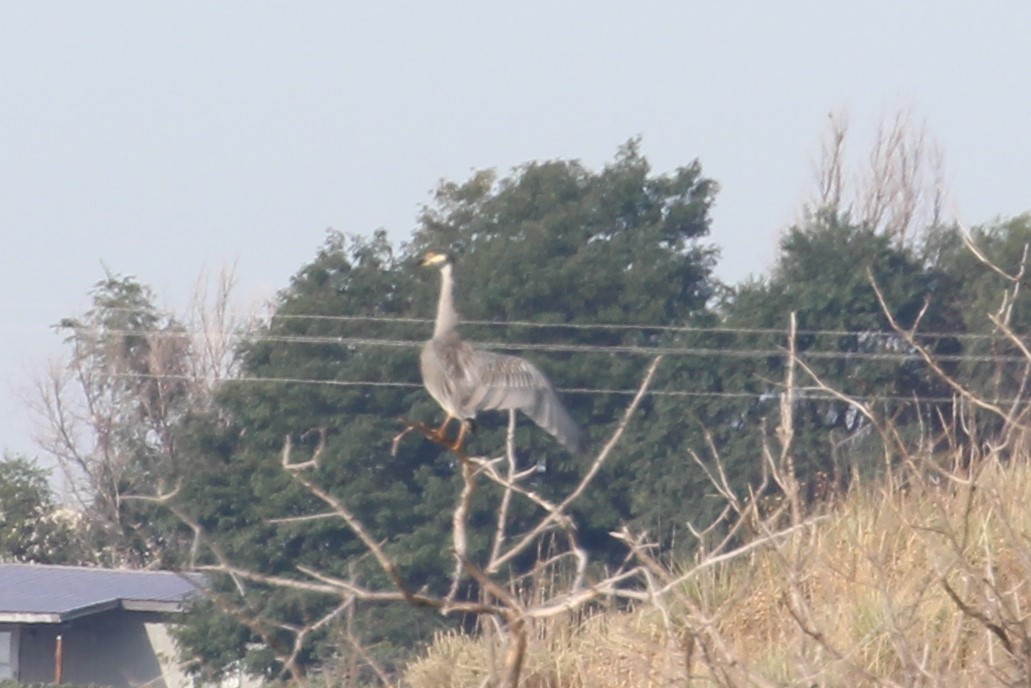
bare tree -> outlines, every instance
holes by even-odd
[[[191,336],[190,356],[186,359],[190,377],[196,386],[196,401],[206,403],[211,401],[212,393],[221,381],[234,377],[238,371],[235,356],[235,346],[242,335],[254,330],[256,315],[252,308],[241,309],[235,298],[235,273],[233,267],[225,266],[215,275],[202,273],[195,282],[193,292],[182,320],[186,330]]]
[[[901,246],[913,242],[925,228],[940,224],[946,195],[943,152],[929,132],[926,123],[917,123],[909,109],[900,109],[893,116],[882,118],[876,125],[871,146],[864,160],[851,174],[848,144],[852,138],[848,113],[844,111],[829,114],[827,128],[821,142],[820,158],[814,165],[816,192],[807,207],[809,211],[830,211],[850,214],[854,220],[890,236]]]
[[[234,373],[230,345],[244,323],[231,308],[232,272],[226,269],[217,279],[213,292],[206,277],[199,280],[187,314],[181,319],[157,308],[152,291],[132,278],[109,274],[91,291],[93,307],[80,317],[63,319],[57,326],[70,350],[67,359],[53,364],[36,382],[29,404],[36,417],[36,443],[57,463],[73,506],[94,529],[94,551],[99,562],[146,566],[160,557],[159,547],[147,537],[139,519],[128,515],[122,504],[122,496],[169,486],[180,462],[176,436],[177,425],[187,412],[206,408],[218,382]]]

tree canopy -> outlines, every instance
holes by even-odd
[[[81,543],[78,533],[77,513],[62,510],[49,484],[49,473],[35,462],[22,456],[5,455],[0,463],[0,561],[8,562],[50,564],[77,564],[82,557]]]

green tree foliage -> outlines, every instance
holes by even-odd
[[[943,287],[951,293],[960,322],[958,327],[966,336],[961,340],[963,359],[956,372],[962,383],[988,400],[1007,402],[1026,392],[1022,383],[1026,361],[1018,346],[1000,329],[998,323],[1006,324],[1015,333],[1026,333],[1031,325],[1031,307],[1024,293],[1029,280],[1027,260],[1031,260],[1031,215],[1026,214],[1011,219],[974,227],[964,240],[964,230],[957,225],[940,227],[930,234],[922,249],[926,262],[935,267],[942,277]]]
[[[698,528],[712,522],[724,504],[697,458],[715,475],[720,460],[732,487],[744,494],[761,480],[763,441],[771,441],[778,422],[789,345],[788,336],[791,313],[797,314],[796,350],[825,383],[858,399],[877,400],[879,411],[903,425],[919,419],[930,427],[948,398],[948,390],[893,330],[870,280],[878,285],[893,316],[905,327],[911,327],[927,302],[921,325],[937,332],[952,332],[956,324],[955,312],[938,271],[926,266],[918,254],[872,228],[851,222],[848,216],[822,211],[784,233],[775,267],[768,277],[747,282],[725,296],[717,311],[693,318],[682,331],[666,332],[658,339],[677,354],[666,363],[656,389],[662,390],[635,428],[626,462],[631,507],[624,516],[649,529],[665,545],[694,541],[682,536],[688,524]],[[871,428],[848,404],[814,388],[816,384],[800,373],[795,405],[795,464],[811,498],[854,475],[884,467],[884,457],[870,444]],[[958,345],[953,337],[928,339],[927,347],[940,354],[954,354]],[[913,396],[939,400],[939,404],[916,404]]]
[[[333,232],[312,263],[301,269],[280,296],[272,320],[239,350],[243,381],[225,383],[213,413],[195,418],[184,431],[194,459],[177,501],[197,519],[234,565],[270,574],[295,574],[298,564],[341,576],[353,565],[373,585],[383,583],[374,567],[361,560],[362,548],[340,521],[328,519],[275,524],[274,519],[318,514],[325,507],[291,481],[280,464],[286,436],[294,438],[297,453],[312,451],[315,428],[326,428],[330,438],[317,479],[344,497],[370,530],[389,540],[388,547],[417,587],[431,572],[447,570],[448,553],[438,546],[447,515],[434,512],[441,503],[424,495],[449,494],[453,473],[449,462],[406,451],[391,457],[391,439],[402,428],[396,418],[424,400],[418,389],[415,343],[394,345],[412,336],[411,326],[375,320],[411,315],[411,270],[400,264],[382,231],[370,239],[349,239]],[[249,584],[244,610],[236,616],[301,622],[325,611],[326,600]],[[189,653],[207,660],[242,655],[246,640],[259,640],[276,647],[292,642],[289,635],[254,623],[250,634],[198,633],[186,631],[182,637]],[[379,610],[364,623],[371,643],[404,642],[439,625],[437,619],[417,617],[409,610]],[[215,579],[216,587],[236,604],[235,584]],[[223,623],[198,618],[197,624]]]
[[[292,437],[297,453],[312,451],[317,428],[326,428],[329,440],[316,478],[341,498],[385,545],[412,586],[439,590],[451,568],[447,536],[458,484],[453,457],[437,446],[411,434],[390,454],[400,415],[428,422],[440,421],[440,412],[418,384],[418,348],[431,330],[426,322],[399,322],[397,318],[432,318],[440,277],[414,268],[413,257],[426,247],[447,247],[457,255],[458,306],[466,319],[485,323],[462,328],[471,340],[512,349],[537,361],[558,387],[622,390],[635,388],[649,357],[603,347],[655,347],[661,339],[649,329],[579,329],[560,325],[684,323],[704,311],[714,292],[714,249],[705,243],[715,186],[695,163],[670,175],[654,175],[632,141],[599,173],[569,161],[532,163],[501,179],[491,172],[479,172],[463,184],[442,183],[411,242],[397,251],[381,232],[367,239],[332,234],[312,262],[301,269],[280,295],[269,323],[240,350],[242,380],[224,384],[214,412],[193,418],[185,434],[194,459],[178,499],[235,564],[264,573],[294,575],[298,564],[338,575],[356,575],[373,586],[385,582],[347,529],[334,519],[281,520],[316,515],[325,508],[291,482],[279,463],[286,436]],[[586,541],[603,557],[611,540],[604,534],[636,514],[629,454],[618,456],[578,513]],[[579,477],[584,465],[523,419],[517,438],[522,460],[545,467],[537,486],[547,493],[564,493]],[[355,621],[383,659],[444,622],[407,609],[378,609]],[[326,600],[249,584],[245,607],[251,619],[271,618],[300,623],[326,610]],[[286,644],[287,635],[254,623],[245,634],[186,633],[182,638],[194,657],[219,661],[241,655],[246,638]],[[564,394],[573,415],[599,441],[630,398],[622,393]],[[502,446],[503,415],[483,417],[470,450],[490,453]],[[485,489],[475,503],[471,523],[490,524],[497,496]],[[523,351],[523,345],[583,344],[599,350],[578,352]],[[490,530],[472,532],[472,552],[486,543]],[[231,581],[215,582],[227,598],[235,599]],[[552,327],[510,326],[505,323],[531,321]]]
[[[1020,418],[1025,417],[1029,395],[1028,378],[1029,368],[1024,341],[1031,323],[1031,307],[1027,299],[1028,261],[1031,255],[1031,215],[1026,214],[1006,220],[998,220],[968,230],[956,224],[934,228],[921,248],[925,262],[941,275],[941,291],[950,294],[958,322],[958,355],[950,370],[956,382],[982,400]],[[981,447],[993,444],[1012,431],[1001,413],[987,412],[965,399],[956,405],[955,418],[962,419],[947,440]]]
[[[597,443],[628,400],[648,361],[648,351],[664,341],[658,330],[643,328],[536,328],[499,325],[514,322],[589,325],[687,324],[703,316],[717,289],[711,272],[718,253],[708,242],[710,211],[718,185],[703,176],[697,162],[666,175],[653,176],[635,141],[629,141],[605,169],[595,174],[575,162],[559,161],[527,164],[513,178],[498,180],[490,173],[480,173],[463,185],[445,184],[438,190],[435,207],[427,210],[413,244],[416,250],[447,245],[459,249],[458,307],[467,319],[499,323],[464,329],[476,341],[576,344],[601,348],[540,357],[533,352],[555,384],[561,388],[621,390],[625,393],[566,394],[566,401]],[[615,457],[580,507],[586,541],[599,549],[609,544],[608,532],[620,522],[633,520],[653,506],[651,491],[641,489],[641,463],[650,468],[649,460],[627,447]],[[580,465],[532,431],[522,443],[548,463],[547,485],[560,492],[579,476]],[[488,418],[483,434],[487,447],[500,446],[502,417],[492,424]],[[652,405],[650,400],[641,413],[648,418]]]
[[[49,484],[49,472],[27,458],[5,454],[0,463],[0,561],[24,563],[55,564],[77,564],[81,555],[74,514],[61,509],[54,497]]]
[[[787,351],[789,315],[796,312],[798,334],[794,344],[802,360],[830,387],[862,401],[873,403],[884,418],[891,418],[899,426],[933,428],[940,411],[949,416],[949,389],[893,329],[873,285],[880,290],[888,310],[903,329],[915,326],[937,335],[921,338],[921,344],[943,358],[945,368],[952,371],[959,344],[953,335],[959,323],[951,292],[939,270],[925,264],[917,253],[867,226],[852,223],[847,216],[819,212],[784,234],[776,267],[768,278],[740,286],[727,310],[727,325],[742,329],[752,348],[762,352],[720,368],[746,374],[758,394],[747,425],[750,434],[756,434],[757,420],[766,417],[769,430],[776,424]],[[801,389],[795,401],[796,465],[813,496],[828,479],[838,484],[857,472],[868,472],[884,465],[884,456],[864,448],[871,434],[867,421],[846,403],[816,388],[818,383],[800,372]]]

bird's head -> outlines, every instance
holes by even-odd
[[[431,249],[426,251],[419,260],[417,264],[420,267],[425,267],[434,266],[441,267],[452,262],[452,257],[448,252],[440,250],[435,250]]]

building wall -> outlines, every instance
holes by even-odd
[[[151,646],[162,669],[162,677],[166,688],[193,688],[193,682],[183,671],[178,659],[174,641],[169,631],[169,624],[160,619],[155,621],[143,622]]]
[[[162,626],[160,614],[133,612],[117,609],[83,617],[61,624],[25,624],[20,628],[19,679],[24,682],[51,682],[54,678],[54,658],[57,634],[63,637],[63,682],[84,684],[93,683],[120,688],[145,684],[154,688],[177,688],[190,685],[178,671],[163,671],[161,658],[165,658],[168,666],[174,666],[174,648]],[[154,648],[151,636],[160,641],[160,647]]]

